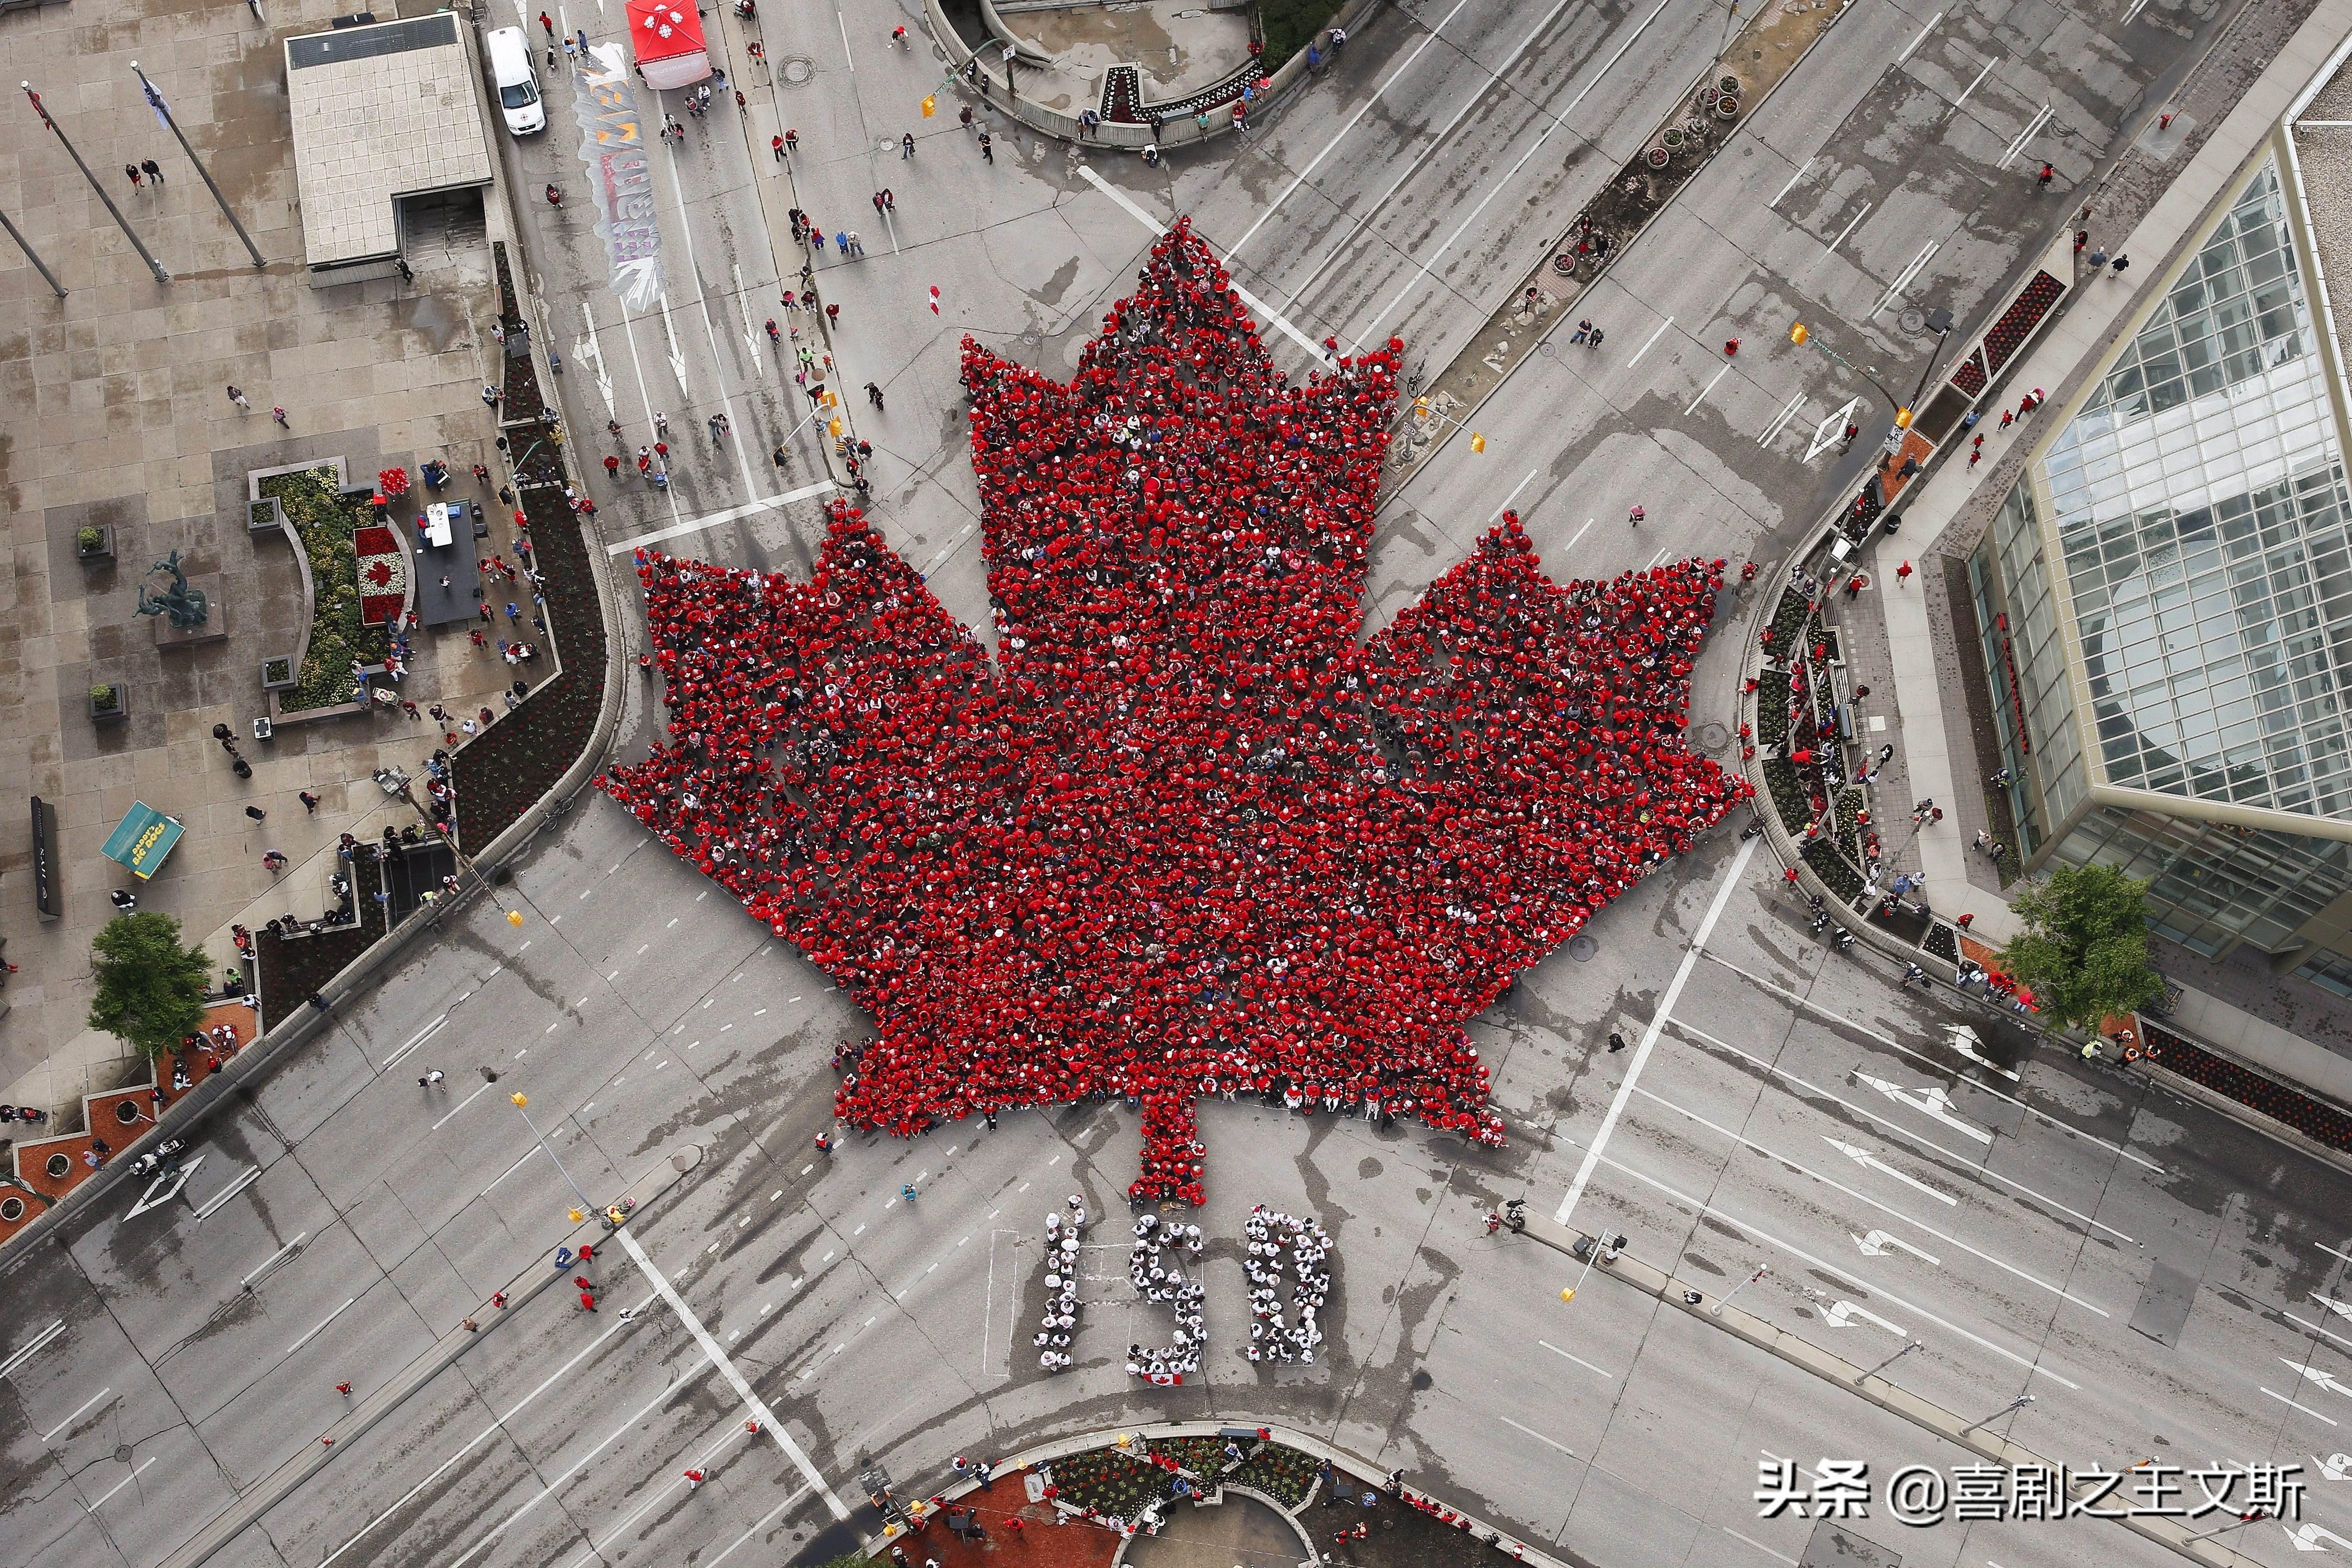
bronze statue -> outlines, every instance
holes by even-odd
[[[168,615],[172,626],[186,631],[205,625],[209,614],[207,597],[203,591],[190,588],[182,563],[182,552],[175,547],[164,560],[152,563],[147,573],[169,572],[173,580],[172,588],[161,595],[151,596],[144,584],[141,584],[135,616]]]

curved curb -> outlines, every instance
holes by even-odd
[[[1192,1500],[1196,1508],[1221,1507],[1227,1494],[1254,1500],[1265,1506],[1291,1528],[1302,1549],[1300,1563],[1314,1563],[1319,1554],[1311,1538],[1291,1510],[1286,1509],[1271,1496],[1255,1489],[1239,1485],[1221,1484],[1210,1497],[1195,1496]],[[1129,1551],[1137,1537],[1130,1533],[1123,1537],[1112,1558],[1110,1568],[1124,1568]]]
[[[1029,1468],[1078,1453],[1116,1446],[1122,1436],[1147,1438],[1216,1436],[1228,1427],[1245,1426],[1267,1434],[1267,1439],[1328,1464],[1381,1490],[1387,1488],[1388,1473],[1374,1464],[1312,1436],[1286,1427],[1240,1416],[1223,1421],[1144,1423],[1125,1428],[1099,1430],[1039,1443],[994,1461],[990,1468],[999,1473]],[[1536,1545],[1418,1489],[1400,1485],[1396,1496],[1437,1503],[1492,1539],[1485,1543],[1502,1554],[1547,1568],[1571,1568]],[[951,1501],[981,1489],[977,1479],[961,1479],[929,1495]],[[897,1531],[861,1538],[860,1550],[870,1556],[886,1552]],[[1304,1533],[1294,1514],[1251,1488],[1230,1489],[1262,1500]]]

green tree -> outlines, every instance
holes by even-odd
[[[2018,896],[2011,906],[2024,926],[2000,952],[2000,965],[2032,989],[2045,1016],[2061,1025],[2093,1030],[2107,1016],[2127,1014],[2159,994],[2163,982],[2149,962],[2147,946],[2148,882],[2128,877],[2111,866],[2061,867]]]
[[[116,916],[94,938],[92,947],[97,990],[88,1017],[89,1026],[112,1034],[152,1057],[177,1048],[184,1038],[201,1026],[205,1009],[203,995],[211,963],[202,950],[184,944],[179,920],[162,913],[133,913]]]

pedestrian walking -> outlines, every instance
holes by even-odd
[[[2041,165],[2037,179],[2037,188],[2046,190],[2054,179],[2054,168],[2050,163],[2045,162]]]
[[[911,132],[902,132],[900,144],[902,160],[912,160],[916,153],[916,142]]]
[[[1973,912],[1964,912],[1956,919],[1955,925],[1964,931],[1971,927],[1975,917]]]
[[[137,164],[126,163],[124,166],[126,175],[135,190],[143,188],[143,178],[141,171]]]
[[[699,1468],[688,1468],[683,1473],[690,1492],[698,1489],[706,1478],[705,1472]]]
[[[274,874],[282,869],[288,863],[288,858],[284,854],[274,849],[265,850],[262,859],[265,868]]]
[[[1908,561],[1905,559],[1898,566],[1895,573],[1899,585],[1904,585],[1907,584],[1907,578],[1913,574],[1913,569]]]
[[[153,185],[159,189],[164,184],[164,177],[158,163],[151,157],[142,161],[141,167]]]
[[[985,162],[992,165],[993,160],[992,138],[985,130],[979,133],[979,149]]]
[[[784,133],[783,142],[786,152],[797,152],[799,143],[796,130],[788,127]]]
[[[975,127],[974,110],[968,105],[963,105],[960,112],[960,124],[969,132]]]
[[[785,143],[782,135],[772,136],[772,153],[775,162],[782,163],[785,162]]]
[[[782,469],[788,466],[789,455],[784,446],[780,442],[772,448],[772,460],[776,468]]]
[[[494,409],[498,407],[501,396],[499,389],[494,385],[486,384],[482,389],[481,397],[486,405]]]
[[[250,405],[245,394],[232,384],[226,386],[226,395],[231,402],[242,411],[249,411]]]
[[[551,43],[554,37],[554,24],[549,13],[543,10],[538,16],[538,20]]]
[[[837,327],[840,310],[839,303],[827,303],[824,308],[828,327]]]
[[[266,810],[258,806],[248,805],[244,809],[244,814],[250,819],[257,824],[265,820],[267,816]]]
[[[1613,1031],[1608,1037],[1608,1051],[1612,1054],[1621,1052],[1626,1048],[1627,1043],[1621,1033]]]
[[[1645,510],[1643,506],[1636,504],[1631,508],[1629,514],[1629,526],[1637,527],[1645,519]]]
[[[314,814],[320,800],[320,796],[307,790],[298,791],[298,797],[306,809],[306,815]]]
[[[864,390],[872,406],[878,412],[885,409],[885,394],[877,384],[869,381],[865,386]]]
[[[130,890],[119,888],[110,890],[110,897],[114,908],[125,913],[135,912],[138,902],[138,896]]]
[[[1604,337],[1604,331],[1597,326],[1592,330],[1589,342],[1589,346],[1597,350],[1601,344]]]
[[[2114,276],[2119,279],[2129,267],[2129,259],[2126,255],[2117,254],[2110,265]]]
[[[416,1080],[420,1087],[428,1089],[438,1086],[446,1080],[446,1073],[441,1069],[430,1069]]]
[[[1571,339],[1571,344],[1582,344],[1587,342],[1593,329],[1593,323],[1589,320],[1580,320]]]

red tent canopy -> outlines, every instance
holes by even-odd
[[[702,26],[691,0],[627,0],[626,9],[632,47],[642,76],[648,86],[658,90],[681,88],[705,79],[710,73]]]

